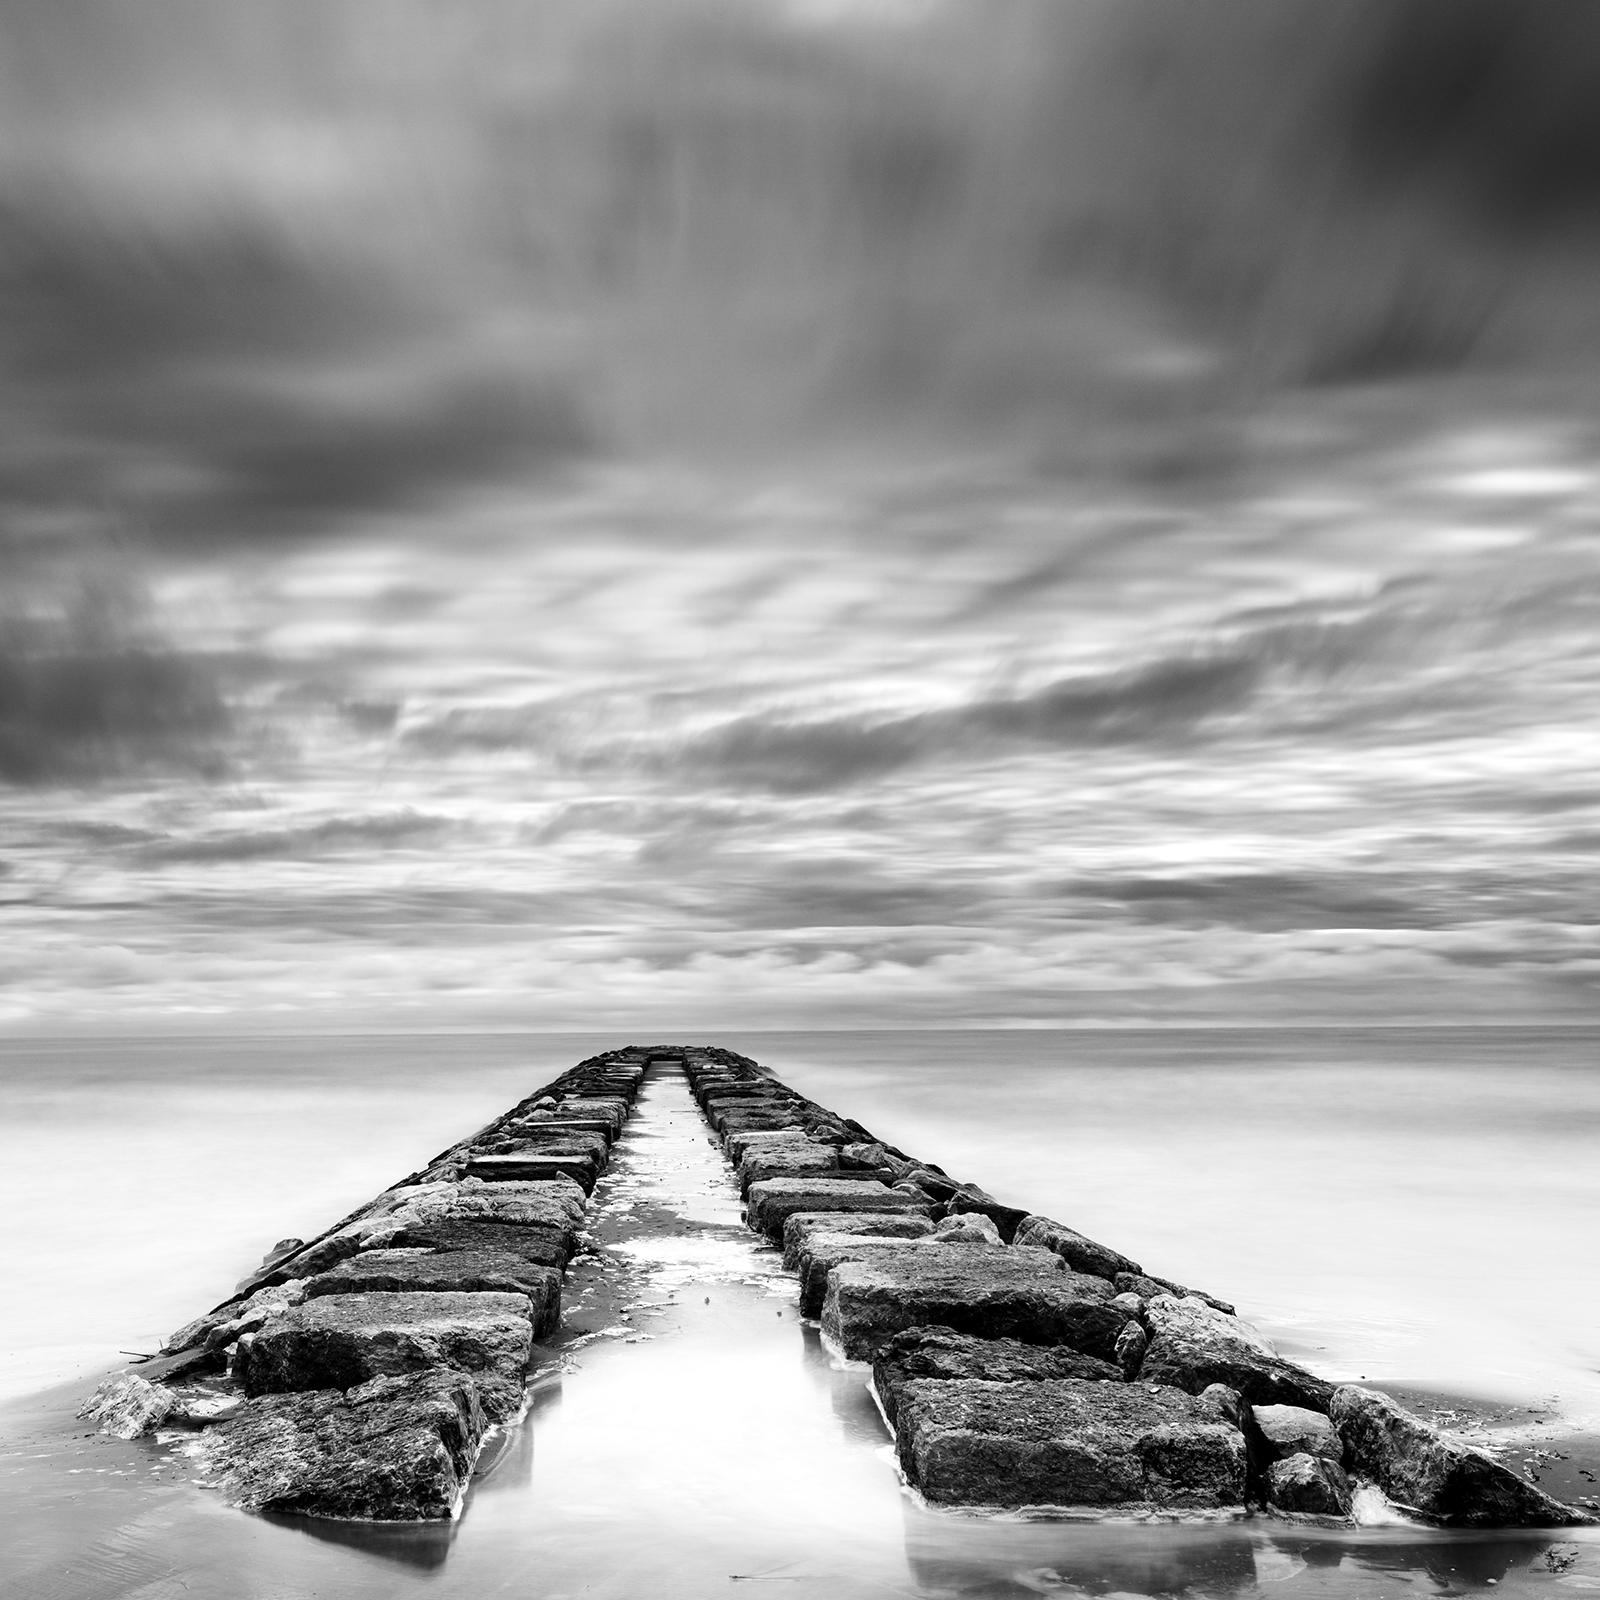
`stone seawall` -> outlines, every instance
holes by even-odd
[[[1372,1389],[1335,1385],[1281,1357],[1224,1299],[1163,1277],[1067,1225],[997,1199],[796,1092],[747,1057],[705,1046],[630,1046],[583,1061],[311,1241],[284,1240],[228,1300],[174,1334],[158,1357],[104,1383],[80,1413],[125,1438],[159,1427],[194,1429],[205,1475],[241,1507],[370,1520],[439,1520],[457,1515],[487,1435],[520,1420],[528,1375],[560,1326],[563,1273],[585,1240],[588,1196],[627,1124],[646,1073],[682,1073],[737,1177],[748,1226],[782,1251],[800,1302],[841,1360],[871,1364],[871,1383],[908,1485],[934,1505],[994,1508],[1046,1507],[1111,1515],[1238,1517],[1255,1510],[1340,1524],[1372,1493],[1433,1524],[1474,1527],[1563,1526],[1593,1520],[1543,1493],[1482,1450],[1444,1433]]]

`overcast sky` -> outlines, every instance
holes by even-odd
[[[159,21],[55,0],[5,24],[0,479],[0,1018],[13,1029],[162,1025],[879,1026],[1163,1020],[1555,1020],[1595,1017],[1600,473],[1594,433],[1508,381],[1272,385],[1260,329],[1193,288],[1134,291],[1102,252],[1084,272],[1041,266],[1100,180],[1044,195],[1027,154],[1054,124],[1030,95],[1040,8],[1003,5],[976,55],[962,15],[804,6],[752,33],[665,3],[648,30],[626,6],[467,9],[469,24],[395,27],[344,9],[164,5]],[[1321,265],[1286,281],[1307,299],[1268,362],[1357,361],[1346,313],[1393,279],[1334,295]],[[1429,360],[1476,340],[1506,295],[1481,254],[1432,287]]]

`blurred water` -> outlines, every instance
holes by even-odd
[[[143,1448],[96,1440],[64,1445],[38,1423],[63,1397],[12,1411],[27,1421],[0,1459],[19,1526],[0,1563],[51,1600],[113,1600],[136,1593],[478,1596],[503,1591],[693,1600],[745,1581],[829,1600],[919,1596],[1328,1594],[1382,1600],[1398,1582],[1456,1595],[1493,1582],[1531,1597],[1554,1578],[1548,1535],[1447,1534],[1391,1525],[1342,1534],[1262,1522],[1201,1526],[1029,1523],[932,1513],[903,1495],[860,1369],[840,1369],[795,1318],[792,1288],[739,1222],[737,1192],[680,1080],[653,1082],[596,1200],[609,1215],[607,1247],[643,1272],[622,1297],[635,1319],[578,1351],[575,1369],[547,1378],[458,1525],[407,1528],[240,1516],[188,1484],[186,1465],[154,1471]],[[1475,1351],[1479,1386],[1543,1405],[1547,1377],[1583,1399],[1571,1360],[1596,1365],[1582,1241],[1596,1219],[1594,1180],[1581,1160],[1600,1106],[1588,1061],[1593,1032],[1220,1031],[755,1035],[736,1041],[815,1094],[956,1171],[1079,1222],[1163,1270],[1201,1277],[1280,1332],[1293,1312],[1332,1336],[1305,1357],[1330,1372],[1358,1345],[1395,1356],[1388,1370],[1438,1385],[1467,1376],[1451,1362]],[[12,1232],[10,1343],[19,1336],[115,1340],[138,1318],[176,1320],[222,1293],[227,1278],[284,1228],[310,1229],[603,1040],[593,1036],[453,1035],[13,1047],[5,1060],[20,1106],[0,1162]],[[568,1278],[569,1315],[584,1321],[595,1272]],[[1408,1332],[1458,1318],[1452,1341],[1407,1347]],[[1584,1561],[1600,1547],[1588,1531],[1555,1542]]]
[[[1231,1299],[1303,1359],[1332,1375],[1433,1385],[1541,1405],[1557,1394],[1571,1414],[1600,1421],[1600,1285],[1587,1267],[1600,1210],[1600,1173],[1590,1158],[1600,1123],[1597,1029],[1350,1029],[718,1033],[840,1112],[1003,1198],[1059,1217],[1169,1276]],[[222,1297],[278,1237],[312,1234],[584,1054],[623,1042],[613,1035],[444,1035],[9,1043],[0,1048],[9,1106],[0,1154],[0,1205],[30,1223],[7,1234],[6,1390],[13,1393],[111,1361],[117,1348],[144,1349]]]

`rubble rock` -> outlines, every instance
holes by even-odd
[[[520,1409],[532,1338],[529,1302],[525,1296],[499,1293],[419,1293],[377,1292],[311,1298],[240,1341],[234,1361],[234,1376],[248,1395],[358,1386],[372,1378],[448,1368],[467,1374],[474,1382],[486,1416],[499,1421]]]
[[[1199,1298],[1158,1294],[1147,1302],[1146,1315],[1151,1341],[1140,1370],[1142,1379],[1170,1384],[1196,1394],[1212,1383],[1225,1383],[1253,1404],[1284,1404],[1326,1411],[1334,1386],[1277,1355],[1268,1341],[1248,1323],[1219,1311]]]
[[[980,1213],[974,1212],[949,1215],[934,1226],[932,1238],[945,1243],[974,1244],[998,1246],[1002,1244],[1000,1230],[990,1218]]]
[[[232,1502],[248,1508],[331,1517],[378,1520],[444,1520],[457,1512],[484,1434],[485,1420],[472,1380],[459,1372],[439,1369],[399,1376],[379,1376],[344,1392],[334,1389],[262,1396],[246,1403],[237,1416],[210,1429],[200,1442],[201,1461]]]
[[[1348,1477],[1337,1460],[1306,1452],[1295,1452],[1272,1461],[1267,1470],[1265,1487],[1268,1504],[1283,1512],[1327,1518],[1349,1518],[1353,1494]]]
[[[1575,1509],[1559,1503],[1478,1448],[1451,1437],[1403,1408],[1387,1395],[1355,1386],[1341,1386],[1333,1395],[1329,1412],[1341,1438],[1349,1470],[1374,1482],[1393,1502],[1430,1520],[1454,1527],[1537,1527],[1574,1525],[1592,1520]]]
[[[919,1380],[900,1388],[896,1429],[898,1457],[908,1480],[931,1502],[944,1505],[1005,1507],[1044,1506],[1173,1512],[1212,1512],[1243,1507],[1247,1455],[1242,1434],[1191,1396],[1170,1388],[1076,1380],[1009,1382]]]
[[[1328,1416],[1305,1408],[1287,1405],[1259,1405],[1252,1408],[1253,1419],[1270,1459],[1281,1460],[1302,1452],[1338,1464],[1343,1460],[1343,1445],[1336,1428]]]
[[[120,1439],[130,1440],[152,1431],[164,1422],[175,1405],[175,1396],[167,1386],[152,1383],[136,1374],[125,1374],[108,1379],[101,1383],[76,1412],[78,1418],[94,1422],[100,1433]]]
[[[1147,1334],[1139,1322],[1130,1319],[1124,1325],[1116,1341],[1114,1352],[1115,1359],[1124,1377],[1130,1380],[1138,1374],[1149,1342]]]
[[[1013,1242],[1048,1249],[1059,1255],[1075,1271],[1114,1280],[1118,1273],[1139,1274],[1143,1271],[1137,1263],[1106,1246],[1100,1244],[1066,1225],[1040,1215],[1029,1215],[1020,1224]]]

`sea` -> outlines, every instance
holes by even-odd
[[[1600,1161],[1600,1028],[1216,1028],[572,1034],[480,1033],[9,1040],[0,1049],[6,1108],[0,1162],[6,1284],[0,1409],[8,1499],[37,1513],[0,1554],[0,1592],[57,1596],[378,1594],[691,1595],[773,1585],[786,1594],[1225,1594],[1270,1584],[1290,1592],[1460,1592],[1487,1584],[1600,1588],[1600,1543],[1371,1527],[1346,1535],[1246,1526],[1069,1525],[934,1513],[907,1494],[862,1388],[795,1319],[762,1251],[725,1274],[732,1309],[713,1349],[673,1371],[670,1340],[607,1343],[574,1362],[560,1406],[533,1409],[509,1475],[497,1468],[449,1532],[372,1539],[356,1528],[242,1516],[149,1446],[85,1442],[63,1472],[54,1425],[102,1374],[219,1301],[280,1238],[312,1235],[584,1056],[627,1043],[713,1043],[742,1051],[893,1145],[1110,1244],[1157,1273],[1230,1300],[1286,1353],[1331,1378],[1384,1385],[1552,1442],[1600,1431]],[[726,1185],[701,1129],[681,1132],[683,1161]],[[651,1427],[649,1395],[672,1392],[675,1411]],[[736,1192],[715,1202],[736,1220]]]

